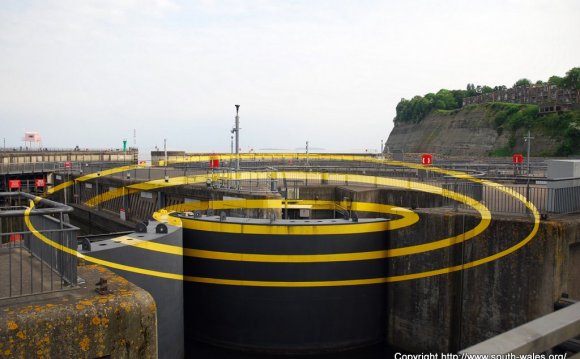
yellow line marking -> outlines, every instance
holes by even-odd
[[[248,172],[234,173],[237,178],[245,178],[254,176],[261,179],[274,177],[283,178],[290,174],[292,178],[314,180],[319,179],[323,175],[335,181],[365,183],[411,189],[441,195],[466,204],[470,206],[479,212],[481,219],[476,227],[460,235],[450,237],[436,241],[418,245],[360,254],[358,258],[381,258],[402,256],[440,249],[463,242],[472,238],[483,232],[489,226],[491,219],[491,213],[483,204],[467,196],[435,186],[413,181],[370,176],[330,173],[292,172],[252,173]],[[346,233],[362,233],[386,230],[389,222],[367,223],[343,225],[305,226],[261,225],[252,225],[212,222],[182,218],[183,228],[218,232],[260,234],[293,235],[316,235]],[[90,200],[91,204],[95,204],[110,196],[122,195],[123,190],[109,191],[103,196],[96,196]],[[176,184],[163,181],[153,181],[154,185],[171,186]],[[223,206],[236,206],[236,202],[244,201],[226,201]],[[206,176],[196,176],[195,181],[205,182]],[[230,255],[222,254],[223,260],[232,260]],[[180,183],[187,178],[179,177],[174,181]],[[277,261],[277,257],[271,257],[270,261]],[[214,257],[220,257],[216,253]]]
[[[165,272],[150,270],[121,264],[104,260],[83,254],[75,250],[62,245],[49,239],[36,229],[31,222],[30,217],[30,213],[34,206],[34,202],[31,201],[30,206],[25,211],[24,217],[26,225],[33,235],[45,243],[59,250],[90,262],[117,269],[138,273],[145,275],[160,277],[169,279],[180,280],[184,279],[183,275]]]
[[[47,195],[55,193],[63,189],[67,188],[71,186],[76,182],[82,182],[116,173],[133,170],[134,169],[143,167],[143,165],[129,165],[127,166],[123,166],[92,173],[76,178],[75,181],[70,181],[64,182],[47,190]]]
[[[482,184],[492,187],[509,195],[521,201],[532,213],[534,220],[534,226],[529,235],[515,245],[493,255],[460,265],[452,266],[435,270],[388,277],[354,280],[332,281],[292,282],[255,281],[235,280],[186,276],[170,273],[149,270],[101,260],[74,251],[79,257],[95,263],[132,272],[172,279],[214,284],[277,287],[309,287],[332,286],[361,285],[395,282],[429,277],[471,268],[497,260],[518,250],[531,241],[538,231],[540,219],[539,213],[534,205],[520,194],[501,185],[486,180],[478,179],[460,172],[445,170],[434,167],[430,167],[397,161],[379,160],[370,158],[364,160],[370,162],[377,162],[385,164],[425,170],[444,174]],[[25,218],[27,226],[38,237],[52,246],[59,246],[33,229],[28,217],[29,211],[27,211]],[[333,155],[331,159],[349,160],[345,158],[354,156],[339,156]],[[278,155],[272,155],[272,158],[284,158]],[[360,156],[351,160],[361,161]],[[236,158],[227,155],[222,158]],[[299,154],[290,158],[300,158]],[[330,156],[324,156],[325,159],[330,159]],[[315,159],[312,155],[308,158]],[[34,206],[32,202],[30,209]]]
[[[384,223],[364,223],[347,225],[299,226],[275,225],[259,225],[213,222],[196,219],[181,218],[184,228],[199,230],[231,233],[291,235],[311,235],[345,233],[363,233],[375,231],[383,231],[388,225]],[[435,194],[447,197],[466,204],[478,211],[482,219],[477,227],[466,234],[469,239],[482,232],[490,223],[491,215],[488,209],[478,201],[461,194],[435,186],[413,181],[347,174],[298,172],[276,172],[268,174],[260,173],[258,177],[265,178],[269,175],[276,175],[280,178],[289,175],[294,179],[305,179],[312,180],[319,179],[321,175],[327,175],[334,180],[344,182],[368,183],[387,186],[411,189]],[[451,242],[458,243],[462,241],[456,236],[424,246],[430,250],[447,246]],[[231,201],[227,203],[235,207],[235,201]],[[238,173],[242,178],[249,173]]]
[[[121,236],[113,239],[115,242],[140,248],[169,254],[186,256],[199,258],[238,261],[264,262],[283,263],[330,262],[364,260],[385,258],[390,256],[388,250],[362,252],[354,253],[325,254],[313,255],[276,255],[241,253],[214,251],[186,248],[149,241],[145,241],[127,236]],[[392,213],[405,216],[401,219],[391,221],[399,223],[395,227],[400,228],[416,223],[420,218],[417,214],[407,209],[392,206],[360,202],[356,202],[352,204],[361,210],[373,212]],[[199,202],[189,206],[190,209],[206,207],[210,205],[214,208],[232,208],[233,202],[240,202],[236,208],[243,204],[249,208],[254,208],[264,202],[268,202],[275,207],[281,205],[281,201],[261,200],[235,201],[227,201]],[[334,201],[317,201],[320,207],[332,208]],[[390,221],[380,222],[387,225]],[[309,203],[313,201],[296,201]],[[385,230],[393,229],[386,226]],[[157,217],[163,221],[164,218]]]
[[[166,207],[154,213],[153,218],[160,222],[168,223],[175,226],[182,227],[182,222],[178,217],[170,216],[169,213],[176,212],[190,212],[199,210],[201,211],[209,209],[219,210],[224,209],[239,209],[260,208],[265,209],[284,208],[283,200],[277,199],[262,199],[258,200],[248,199],[242,199],[238,200],[202,201],[179,204]],[[419,216],[411,210],[406,208],[384,204],[363,202],[352,202],[350,209],[358,211],[393,214],[402,218],[396,219],[392,219],[388,221],[386,230],[393,230],[403,228],[414,224],[419,221]],[[332,210],[337,209],[338,201],[316,200],[292,200],[292,204],[311,205],[314,210]]]
[[[386,185],[409,188],[420,188],[424,191],[439,194],[470,205],[478,211],[482,219],[476,227],[460,235],[455,236],[424,244],[386,250],[352,253],[311,255],[275,255],[221,252],[182,248],[163,244],[141,241],[124,241],[125,244],[133,244],[142,248],[172,254],[213,259],[237,261],[272,262],[322,262],[377,259],[401,256],[425,252],[443,248],[468,240],[483,232],[489,225],[491,218],[489,210],[479,202],[460,194],[434,186],[416,182],[354,175],[350,181],[366,183],[373,181]],[[290,234],[311,234],[356,233],[363,233],[380,230],[387,230],[389,221],[370,224],[310,226],[270,226],[227,224],[215,222],[207,222],[194,219],[180,218],[184,228],[220,232],[245,233]],[[282,206],[281,201],[271,200],[231,200],[210,202],[214,209],[235,208],[252,208],[260,204],[278,208]],[[360,210],[373,211],[378,204],[361,203],[355,202],[352,207]],[[200,202],[187,205],[190,209],[203,208],[211,204]],[[304,201],[309,204],[317,201]],[[325,201],[324,205],[328,205],[329,201]],[[327,174],[333,176],[337,174]]]

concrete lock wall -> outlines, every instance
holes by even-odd
[[[115,268],[111,270],[147,291],[155,300],[158,315],[157,322],[158,334],[159,358],[165,359],[180,358],[184,357],[184,299],[183,284],[182,280],[169,279]],[[92,251],[83,251],[84,254],[100,259],[116,263],[121,263],[138,268],[149,269],[182,275],[183,271],[182,257],[171,254],[144,250],[115,242],[115,238],[92,244]],[[147,228],[147,233],[133,233],[128,237],[138,240],[155,242],[178,247],[182,247],[182,228],[171,227],[167,234],[155,234],[155,228],[158,222],[151,222]]]
[[[580,224],[574,221],[565,222],[545,221],[532,241],[518,251],[496,261],[463,271],[420,279],[389,284],[388,343],[394,346],[412,352],[436,351],[441,352],[457,351],[553,311],[553,305],[563,292],[577,294],[580,287],[580,281],[576,281],[578,261],[576,249],[580,240]],[[445,251],[436,251],[406,260],[435,264],[424,268],[450,265],[468,261],[499,252],[511,244],[510,238],[523,239],[529,232],[531,224],[527,219],[499,218],[492,221],[490,226],[480,237],[467,241],[462,245],[456,245]],[[402,246],[412,238],[419,239],[440,238],[444,235],[463,231],[464,215],[452,213],[432,213],[420,211],[421,221],[414,226],[392,233],[392,241]],[[479,219],[465,214],[465,228],[473,228]],[[391,270],[395,273],[405,261],[392,262]]]
[[[157,358],[157,315],[155,302],[149,293],[103,267],[96,265],[79,265],[79,274],[87,283],[69,290],[7,299],[0,301],[0,357],[9,358]],[[109,293],[98,294],[95,290],[95,285],[101,278],[107,280]]]
[[[537,235],[522,249],[496,261],[463,271],[420,279],[391,283],[387,284],[388,300],[388,319],[387,340],[390,345],[411,352],[452,352],[474,344],[553,311],[553,305],[563,292],[580,301],[580,222],[571,218],[541,222]],[[421,219],[415,225],[389,233],[392,246],[396,248],[426,243],[460,234],[475,227],[481,218],[469,214],[438,208],[442,203],[441,197],[426,193],[392,189],[356,189],[344,187],[301,188],[301,197],[340,200],[346,197],[351,201],[370,202],[421,208],[416,210]],[[526,218],[494,215],[489,228],[475,238],[449,248],[416,255],[390,259],[390,277],[404,273],[403,267],[418,272],[464,263],[499,252],[525,238],[533,227],[532,221]],[[359,213],[360,218],[373,215],[365,213]]]
[[[390,345],[411,352],[449,352],[461,349],[553,311],[553,303],[564,293],[569,293],[571,298],[580,300],[580,223],[571,216],[541,222],[538,233],[529,243],[510,255],[480,266],[462,271],[418,279],[399,281],[387,284],[387,340]],[[391,249],[426,243],[458,235],[475,227],[480,221],[480,217],[472,214],[452,211],[449,201],[433,194],[395,189],[376,189],[349,187],[308,186],[300,188],[300,199],[325,200],[371,202],[414,208],[419,217],[417,224],[390,232]],[[397,257],[389,259],[389,276],[423,272],[465,263],[500,252],[516,244],[528,235],[534,226],[531,219],[520,216],[500,216],[493,214],[489,227],[479,235],[463,243],[432,251]],[[185,198],[210,199],[221,199],[226,192],[209,190],[200,186],[166,188],[161,194],[166,204],[181,203]],[[137,195],[129,201],[128,213],[136,211],[151,200]],[[374,214],[357,213],[361,218]],[[93,216],[108,215],[94,211]],[[109,214],[116,214],[114,209]]]

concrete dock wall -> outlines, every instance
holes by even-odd
[[[538,233],[531,242],[518,251],[496,261],[463,271],[420,279],[389,284],[388,342],[392,345],[411,352],[451,352],[467,347],[551,312],[556,301],[564,293],[578,294],[580,282],[576,280],[580,263],[575,250],[580,242],[580,222],[573,220],[542,221]],[[418,266],[417,263],[430,263],[442,267],[468,262],[500,251],[525,237],[530,232],[531,222],[523,218],[497,218],[492,221],[490,227],[478,237],[443,251],[436,251],[392,262],[391,270],[396,273],[405,261],[413,261],[414,271],[421,271],[431,265]],[[392,233],[391,241],[403,244],[413,237],[416,241],[431,238],[440,238],[450,233],[462,232],[465,219],[465,228],[472,228],[479,219],[466,214],[433,212],[420,211],[421,221],[414,226]]]
[[[150,294],[100,266],[95,265],[79,266],[79,275],[86,280],[86,285],[79,288],[61,292],[31,296],[0,301],[0,358],[100,358],[109,356],[113,358],[157,358],[156,304]],[[101,278],[107,279],[110,293],[102,295],[95,292],[95,283]]]
[[[387,283],[387,340],[390,345],[411,352],[446,352],[457,351],[553,311],[553,303],[565,292],[573,299],[580,299],[580,222],[577,216],[569,215],[542,221],[534,238],[519,250],[489,263],[460,271],[422,278]],[[451,206],[441,207],[443,199],[437,195],[421,192],[387,188],[310,186],[300,188],[300,199],[348,201],[373,202],[412,208],[420,216],[417,223],[390,233],[391,249],[417,245],[457,236],[476,227],[482,218],[472,212],[455,212]],[[493,214],[489,227],[480,234],[462,243],[426,252],[389,258],[389,277],[426,272],[459,265],[490,256],[510,248],[526,237],[534,227],[530,216],[510,216]],[[186,198],[203,200],[220,199],[225,193],[198,186],[185,186],[159,190],[150,198],[135,194],[129,200],[128,213],[140,213],[167,205],[181,203]],[[122,200],[116,198],[117,202],[103,203],[100,211],[115,215]],[[247,215],[266,215],[255,211]],[[360,218],[374,214],[359,213]],[[115,182],[111,180],[107,185],[115,187]],[[129,218],[140,219],[142,214]]]

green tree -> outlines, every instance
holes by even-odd
[[[395,121],[407,121],[409,118],[410,101],[404,98],[402,98],[400,102],[397,104],[396,109],[396,114]]]
[[[453,96],[458,107],[461,107],[463,103],[463,99],[466,97],[468,97],[467,92],[466,90],[451,90],[451,92]]]
[[[411,108],[410,115],[410,120],[416,123],[420,121],[431,111],[432,107],[432,103],[427,99],[420,96],[416,96],[411,99],[410,104]]]
[[[477,94],[477,93],[475,89],[475,85],[471,83],[468,83],[466,89],[466,97],[476,96]]]
[[[566,76],[562,79],[562,83],[561,86],[566,88],[570,88],[580,90],[580,67],[576,67],[571,69],[566,73]]]
[[[563,78],[558,76],[554,76],[556,75],[552,76],[551,76],[548,81],[548,84],[552,85],[561,86]]]
[[[438,109],[451,110],[457,108],[458,106],[457,102],[451,91],[444,89],[440,89],[435,96],[435,100],[434,107]]]
[[[495,90],[489,86],[485,85],[481,88],[481,90],[483,94],[491,93]]]
[[[531,85],[531,81],[529,79],[523,78],[515,82],[514,87],[521,86],[529,86]]]

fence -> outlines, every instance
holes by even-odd
[[[58,194],[63,202],[83,203],[94,197],[122,187],[129,187],[140,182],[153,181],[180,177],[184,179],[182,184],[189,184],[188,179],[198,176],[196,181],[190,183],[200,185],[199,176],[206,176],[208,189],[259,195],[271,193],[279,193],[284,197],[286,192],[291,191],[296,187],[326,185],[342,186],[351,185],[379,188],[377,184],[362,184],[350,181],[347,176],[351,174],[384,177],[422,183],[453,191],[475,199],[483,203],[494,213],[517,214],[526,215],[530,211],[520,199],[529,199],[542,214],[555,213],[572,213],[580,211],[580,187],[558,188],[550,188],[548,179],[541,177],[508,176],[499,178],[495,177],[491,180],[501,182],[501,189],[479,183],[467,181],[450,176],[443,172],[434,172],[421,168],[412,168],[379,162],[361,162],[341,160],[267,159],[246,160],[242,164],[241,172],[252,172],[252,178],[236,179],[235,172],[230,168],[209,168],[209,162],[180,163],[178,167],[136,167],[95,178],[87,182],[78,182]],[[116,213],[131,206],[135,201],[136,191],[126,190],[126,195],[102,204],[102,208]],[[447,166],[475,177],[488,178],[489,165],[469,165],[464,168],[461,164]],[[446,207],[466,209],[468,205],[446,198],[426,204],[409,203],[400,205],[419,207]],[[159,185],[159,189],[152,189],[153,194],[147,193],[155,200],[147,202],[151,211],[166,204],[161,197],[158,201],[155,193],[163,191]],[[270,172],[286,172],[283,178],[263,178]],[[88,166],[86,173],[101,171],[98,166]],[[296,171],[310,173],[314,176],[305,179],[303,174],[292,174]],[[73,179],[74,176],[63,176],[62,181]],[[334,173],[346,174],[346,177],[334,176]],[[501,165],[509,168],[508,164]],[[415,189],[412,185],[409,190]]]
[[[23,193],[0,193],[0,202],[2,206],[0,210],[0,274],[0,299],[49,292],[74,287],[78,284],[77,271],[77,255],[60,250],[64,247],[76,251],[77,243],[76,236],[79,229],[64,222],[64,213],[72,211],[70,207]],[[17,197],[36,200],[40,208],[27,211],[24,207],[13,204],[22,199]],[[60,219],[53,218],[49,214],[58,214]],[[30,220],[27,224],[25,219]]]
[[[42,162],[20,163],[8,163],[4,164],[0,163],[0,174],[13,175],[31,173],[63,172],[88,173],[96,172],[111,168],[133,164],[135,161],[116,161],[98,162],[72,161],[70,168],[65,168],[64,161],[59,161],[57,162]]]

